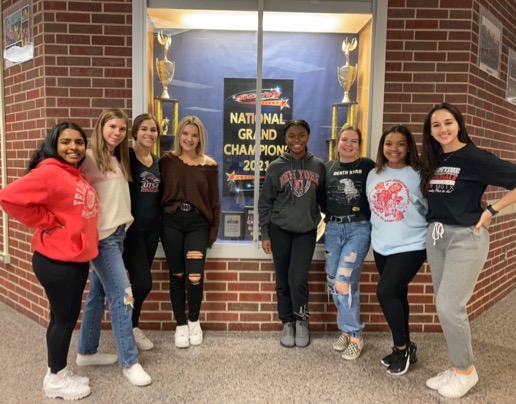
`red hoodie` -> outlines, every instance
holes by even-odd
[[[51,259],[69,262],[86,262],[95,258],[98,254],[98,232],[97,225],[98,201],[94,189],[82,175],[80,169],[53,158],[43,160],[34,170],[0,190],[0,204],[5,212],[27,226],[37,229],[32,239],[32,249]]]

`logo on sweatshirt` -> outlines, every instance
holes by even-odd
[[[98,207],[96,194],[94,190],[90,184],[81,178],[78,182],[75,194],[74,201],[74,206],[83,205],[82,212],[82,217],[85,219],[89,219],[96,216],[98,212]]]
[[[290,188],[293,194],[298,198],[303,196],[311,189],[315,190],[319,183],[320,175],[310,170],[298,169],[295,169],[284,172],[279,179],[281,187]]]
[[[457,167],[440,167],[436,169],[435,173],[430,181],[429,188],[428,192],[435,193],[452,193],[458,176],[459,176],[461,169]]]
[[[402,220],[410,202],[409,198],[410,194],[407,185],[400,180],[395,179],[391,180],[388,180],[378,183],[370,193],[369,197],[371,210],[373,212],[381,219],[385,222],[397,222]]]
[[[158,192],[160,181],[159,179],[150,172],[146,171],[145,171],[140,174],[141,182],[141,192],[148,193],[154,193]]]

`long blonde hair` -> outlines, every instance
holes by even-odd
[[[110,156],[111,155],[103,136],[103,128],[108,121],[114,119],[124,119],[126,126],[126,135],[122,142],[115,147],[114,154],[120,164],[120,167],[125,178],[129,181],[131,180],[128,139],[129,121],[127,115],[119,109],[106,109],[100,116],[95,126],[91,137],[90,146],[97,164],[97,165],[102,173],[111,172],[116,172],[116,167],[113,166]]]
[[[205,156],[206,130],[201,120],[196,116],[193,115],[184,117],[178,124],[178,127],[174,141],[174,148],[171,153],[176,156],[179,156],[183,154],[183,149],[181,145],[180,137],[186,125],[194,125],[198,128],[199,134],[199,142],[196,148],[196,154],[201,157]]]

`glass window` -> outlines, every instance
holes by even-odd
[[[196,2],[174,1],[150,1],[147,10],[147,68],[151,70],[146,93],[147,107],[160,117],[167,134],[161,142],[161,152],[169,150],[177,121],[187,115],[197,115],[207,127],[207,153],[219,163],[222,216],[218,240],[210,252],[211,257],[260,257],[256,205],[261,182],[268,164],[286,150],[281,127],[290,118],[305,119],[311,126],[309,149],[324,161],[329,160],[332,147],[332,138],[338,127],[351,120],[360,127],[366,136],[370,118],[369,100],[372,39],[372,2],[321,1],[318,7],[314,2],[292,0],[287,2],[225,1]]]

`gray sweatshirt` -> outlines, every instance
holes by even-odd
[[[300,160],[294,158],[287,152],[279,157],[270,164],[260,194],[258,203],[259,223],[262,240],[269,240],[269,228],[272,223],[284,230],[296,233],[304,233],[316,229],[321,219],[320,208],[325,209],[326,202],[325,195],[325,166],[323,162],[308,151]]]

